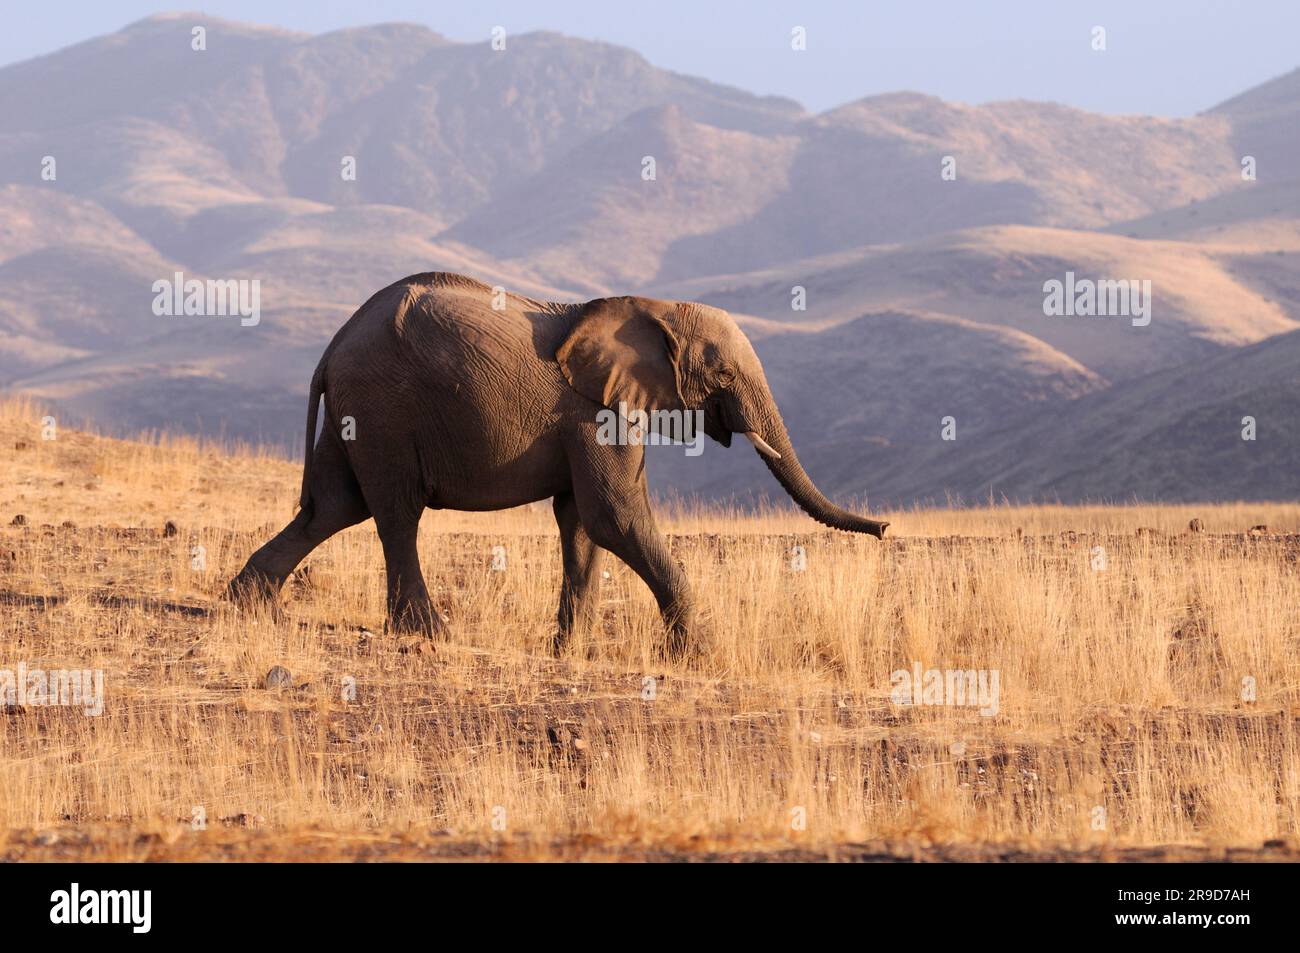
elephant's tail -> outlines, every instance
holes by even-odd
[[[310,480],[320,402],[325,383],[325,370],[329,349],[327,349],[314,372],[310,386],[305,442],[303,478],[300,499],[300,509],[307,512],[310,507]]]

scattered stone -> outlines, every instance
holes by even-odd
[[[290,686],[292,683],[292,677],[290,672],[282,666],[276,665],[269,670],[264,679],[264,687],[268,689],[276,689]]]
[[[1263,524],[1252,526],[1248,532],[1248,536],[1255,537],[1263,536],[1268,534],[1268,527]]]
[[[15,526],[25,526],[27,523],[27,517],[23,514],[18,514],[13,517],[10,525]]]
[[[1204,531],[1204,528],[1202,520],[1198,518],[1193,518],[1188,525],[1188,530],[1193,533],[1200,533]]]
[[[168,538],[178,536],[178,527],[173,521],[169,520],[165,524],[163,530],[163,536]]]

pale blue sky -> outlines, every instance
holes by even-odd
[[[385,21],[419,22],[455,40],[483,41],[497,23],[513,34],[542,28],[633,47],[654,64],[754,91],[790,96],[815,111],[880,92],[916,90],[971,103],[1014,98],[1053,100],[1101,112],[1188,116],[1300,65],[1300,1],[1284,0],[818,0],[790,3],[761,0],[467,0],[451,3],[410,0],[324,0],[204,0],[205,13],[311,32]],[[48,0],[10,5],[0,40],[0,65],[25,59],[107,32],[154,13],[184,8],[145,0]],[[808,51],[792,54],[788,38],[794,24],[808,28]],[[1090,49],[1090,30],[1098,24],[1107,28],[1108,52],[1099,55]]]

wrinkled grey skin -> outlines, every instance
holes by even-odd
[[[234,599],[273,598],[299,562],[332,534],[373,516],[387,565],[389,623],[396,629],[438,633],[445,624],[431,604],[417,556],[417,528],[424,509],[496,510],[551,498],[561,537],[563,574],[555,649],[591,615],[602,550],[611,551],[639,575],[653,592],[668,630],[667,652],[677,655],[691,644],[692,600],[687,580],[658,529],[649,504],[641,445],[603,445],[596,439],[601,409],[703,409],[705,434],[728,447],[733,434],[754,433],[765,463],[790,496],[812,517],[833,528],[882,537],[886,525],[841,509],[822,496],[800,466],[751,344],[726,312],[700,305],[625,296],[563,306],[504,294],[504,310],[494,310],[491,288],[463,276],[432,273],[409,277],[378,292],[353,315],[328,346],[311,381],[301,509],[287,527],[254,554],[228,589]],[[319,439],[312,448],[321,394],[326,414]],[[355,420],[355,440],[341,439],[344,417]]]

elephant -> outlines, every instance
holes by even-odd
[[[253,554],[226,590],[239,603],[274,599],[293,570],[316,546],[343,529],[373,517],[386,564],[389,630],[446,636],[446,622],[431,603],[417,554],[417,531],[424,509],[491,511],[551,499],[561,543],[562,579],[553,648],[558,653],[576,627],[591,621],[603,550],[614,554],[636,573],[652,592],[666,628],[665,655],[678,656],[691,647],[694,616],[690,585],[654,520],[645,477],[643,440],[602,440],[601,413],[631,409],[692,411],[707,437],[728,448],[735,433],[748,438],[786,493],[812,518],[835,529],[883,537],[887,524],[838,507],[820,492],[800,465],[754,349],[729,313],[701,304],[622,296],[568,304],[532,300],[454,273],[412,275],[377,292],[356,311],[328,344],[310,382],[300,506],[291,523]],[[317,439],[317,420],[323,403],[324,421]]]

